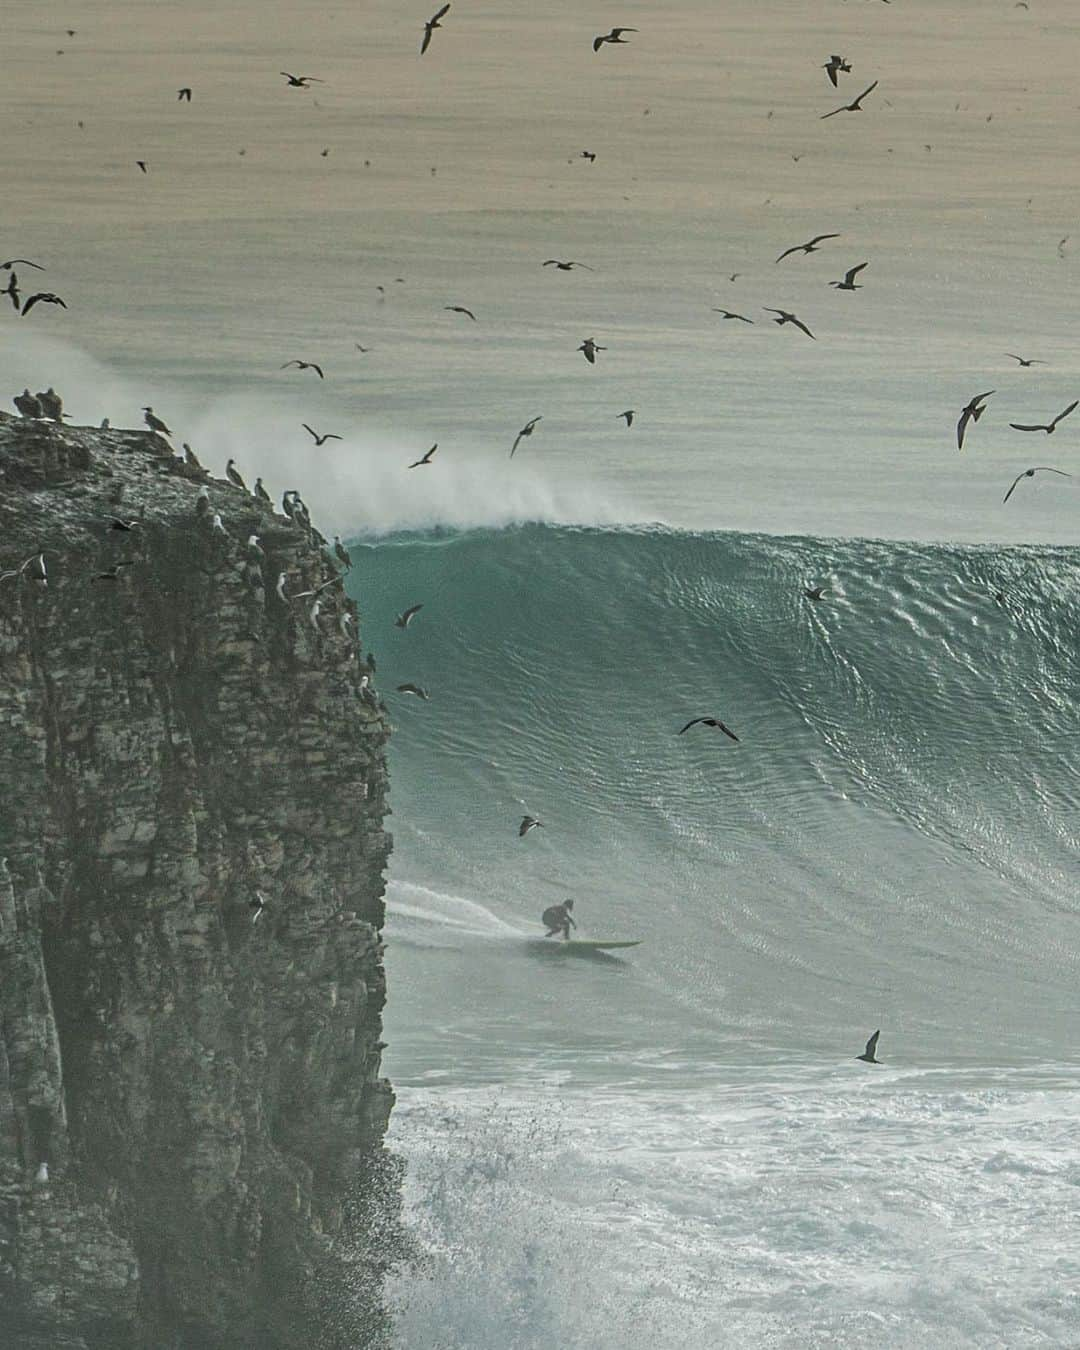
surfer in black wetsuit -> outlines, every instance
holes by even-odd
[[[565,940],[569,940],[571,926],[577,928],[570,912],[573,908],[574,901],[569,899],[563,904],[550,906],[544,910],[541,918],[548,930],[544,937],[551,937],[561,932]]]

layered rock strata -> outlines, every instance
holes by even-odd
[[[380,1230],[393,1199],[380,1146],[392,1098],[381,1071],[383,873],[388,855],[385,748],[389,728],[359,645],[357,607],[334,582],[312,597],[280,599],[279,575],[287,597],[331,582],[336,568],[309,530],[263,508],[251,495],[181,463],[160,436],[6,418],[0,422],[0,574],[0,654],[0,939],[0,1344],[24,1350],[182,1350],[379,1345]],[[253,923],[256,892],[266,907]]]

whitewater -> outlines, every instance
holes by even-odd
[[[394,855],[389,888],[387,1066],[399,1097],[389,1142],[408,1158],[407,1213],[425,1256],[393,1284],[400,1347],[461,1348],[793,1346],[1011,1346],[1080,1344],[1074,1126],[1079,1101],[1062,1033],[1074,1014],[1080,943],[1077,907],[1076,645],[1080,600],[1073,549],[936,545],[540,525],[402,534],[353,544],[355,588],[393,713]],[[572,895],[582,936],[644,938],[626,958],[564,959],[534,949],[542,908]],[[688,718],[720,715],[741,737],[736,745],[704,726],[676,735]],[[880,1067],[854,1060],[878,1026]],[[406,679],[431,691],[426,704],[393,691]],[[420,600],[425,607],[404,633],[392,617]],[[516,824],[527,811],[545,824],[519,840]],[[802,594],[811,583],[826,587],[818,605]]]

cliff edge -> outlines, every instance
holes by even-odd
[[[358,644],[358,616],[317,536],[238,488],[182,463],[155,433],[83,429],[0,415],[0,660],[0,920],[0,1343],[23,1350],[227,1350],[381,1345],[378,1289],[394,1189],[380,1146],[393,1096],[380,1075],[383,907],[388,724]]]

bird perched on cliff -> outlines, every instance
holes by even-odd
[[[351,570],[352,564],[351,556],[348,551],[341,542],[340,536],[334,535],[334,554],[338,561],[342,563],[347,570]]]
[[[288,599],[285,593],[286,576],[286,572],[280,572],[277,580],[275,589],[278,597],[282,602],[287,603]]]
[[[21,395],[16,395],[13,400],[14,405],[22,416],[28,418],[41,418],[42,410],[36,397],[30,393],[27,386]]]
[[[415,684],[408,682],[397,686],[397,692],[411,693],[423,700],[429,700],[429,695],[427,691],[421,687]]]
[[[200,472],[205,472],[204,466],[202,466],[195,453],[188,443],[182,443],[182,447],[184,458],[184,462],[187,466]]]
[[[253,489],[253,493],[257,500],[273,509],[273,501],[263,484],[261,476],[256,478]]]
[[[208,488],[204,486],[199,491],[196,499],[195,508],[195,513],[198,518],[206,517],[210,511],[210,502]]]
[[[214,531],[227,534],[227,531],[223,523],[222,517],[219,513],[215,513],[212,518],[211,526]]]
[[[418,603],[408,608],[395,618],[395,625],[403,630],[407,628],[414,617],[423,607],[423,603]]]
[[[311,626],[318,631],[318,619],[321,607],[321,602],[317,597],[310,606],[308,615]]]
[[[426,466],[430,464],[433,456],[439,446],[436,442],[420,459],[406,466],[410,469],[417,467]]]
[[[58,422],[63,419],[63,407],[61,398],[51,386],[47,391],[39,392],[35,395],[45,417]]]
[[[166,424],[154,415],[152,407],[148,405],[143,408],[144,414],[144,420],[148,428],[156,433],[171,437],[172,434]]]
[[[246,484],[241,475],[236,467],[234,459],[230,458],[227,462],[225,472],[228,481],[234,486],[245,492],[247,491]]]
[[[543,827],[543,822],[528,815],[523,816],[519,829],[519,837],[523,837],[531,830],[538,827]]]
[[[60,296],[50,292],[39,292],[29,297],[22,306],[21,316],[25,317],[37,303],[45,303],[67,308],[66,304]]]
[[[626,32],[638,32],[637,28],[623,27],[613,27],[607,35],[599,35],[595,37],[592,44],[594,53],[598,52],[604,44],[624,44],[625,40],[621,35]]]
[[[698,724],[702,724],[719,730],[730,739],[737,742],[739,739],[735,733],[721,721],[712,717],[700,717],[688,721],[677,734],[683,734],[692,727]]]
[[[339,619],[339,630],[342,636],[347,638],[351,635],[350,630],[352,623],[352,616],[348,611],[343,609],[340,614]]]
[[[35,1184],[42,1185],[48,1184],[49,1180],[49,1170],[47,1161],[42,1160],[38,1165],[34,1178]]]
[[[294,366],[300,370],[314,370],[320,379],[324,379],[324,373],[320,365],[316,363],[294,359],[283,364],[279,369],[285,369]]]
[[[427,50],[430,44],[434,30],[443,27],[439,21],[446,15],[451,6],[449,2],[443,5],[424,25],[424,30],[419,54],[423,55]]]
[[[252,913],[251,921],[253,925],[258,921],[266,907],[266,901],[260,892],[256,891],[255,896],[247,902],[249,909]]]
[[[608,349],[602,346],[598,346],[594,340],[590,338],[585,340],[576,350],[582,352],[586,360],[591,364],[595,364],[596,356],[596,352]]]
[[[261,546],[259,534],[251,534],[248,538],[246,546],[250,554],[258,558],[265,558],[265,553]]]
[[[293,500],[293,490],[288,490],[283,493],[282,500],[282,513],[293,522],[295,518],[296,509]]]
[[[533,418],[519,431],[513,443],[510,453],[510,457],[512,458],[521,440],[532,435],[535,428],[539,421],[542,420],[542,415]]]

